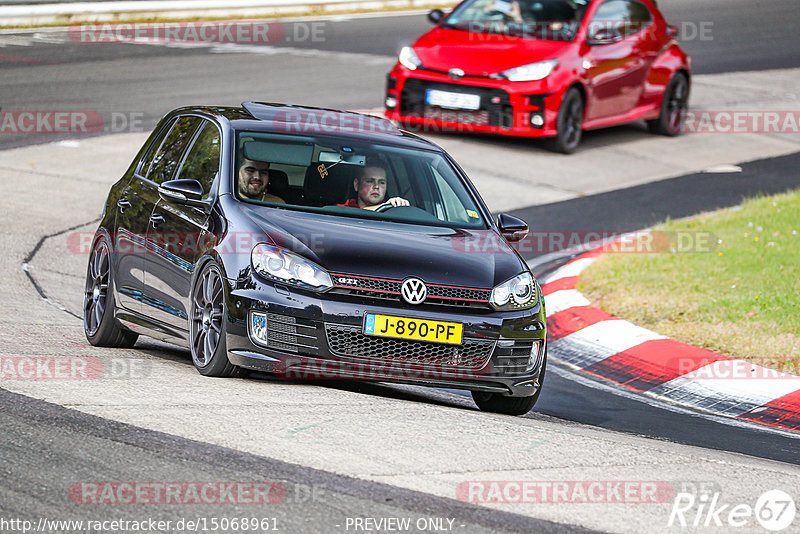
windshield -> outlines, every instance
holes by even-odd
[[[238,132],[236,162],[233,179],[236,196],[244,202],[351,217],[358,217],[409,223],[460,228],[483,229],[489,227],[476,201],[449,160],[438,152],[376,144],[367,141],[319,136],[288,135],[253,132]]]
[[[442,27],[478,33],[488,33],[535,39],[572,41],[573,40],[590,0],[467,0],[456,8],[443,23]]]

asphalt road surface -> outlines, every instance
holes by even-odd
[[[584,516],[478,507],[464,504],[434,484],[416,486],[413,476],[446,477],[459,470],[419,467],[420,474],[403,471],[404,461],[391,456],[385,472],[340,461],[339,442],[286,440],[271,448],[226,441],[219,412],[238,420],[248,439],[272,443],[266,421],[258,420],[258,395],[270,394],[265,410],[277,417],[302,420],[327,421],[310,406],[331,414],[342,413],[356,451],[346,452],[371,464],[371,435],[359,435],[359,423],[382,438],[374,405],[403,414],[382,420],[386,451],[427,451],[434,459],[453,437],[435,433],[428,419],[459,433],[483,424],[487,434],[475,439],[514,445],[522,429],[547,434],[540,442],[565,443],[562,455],[578,457],[563,464],[561,477],[626,477],[644,476],[651,439],[641,446],[638,436],[656,439],[676,462],[675,479],[690,480],[693,472],[714,482],[703,462],[785,474],[771,478],[753,476],[759,489],[797,487],[798,439],[786,435],[655,406],[554,366],[535,412],[524,418],[511,419],[473,413],[472,403],[456,392],[396,386],[336,384],[275,391],[271,381],[262,377],[231,383],[228,390],[246,400],[242,404],[216,389],[224,404],[193,410],[192,388],[203,388],[182,351],[144,341],[137,352],[174,378],[173,385],[152,380],[153,423],[146,407],[133,408],[116,399],[115,386],[90,385],[94,400],[83,400],[79,390],[63,401],[56,390],[41,394],[53,404],[0,390],[0,480],[0,509],[3,517],[108,519],[113,514],[140,519],[145,515],[176,521],[186,516],[247,514],[275,518],[286,532],[345,531],[347,517],[453,518],[461,532],[581,531],[529,516],[548,517],[562,524],[588,524]],[[167,110],[191,103],[237,104],[245,100],[284,101],[353,109],[380,108],[385,77],[398,49],[430,27],[422,14],[322,22],[324,40],[281,42],[282,53],[269,46],[193,47],[74,43],[63,30],[0,33],[0,106],[5,110],[93,110],[107,118],[116,113],[118,132],[148,131]],[[635,230],[662,220],[738,203],[744,196],[781,191],[799,186],[796,155],[743,165],[743,173],[679,177],[613,192],[515,210],[539,228]],[[660,5],[670,21],[682,28],[688,49],[696,75],[800,67],[800,48],[794,33],[800,22],[796,1],[715,0],[703,2],[661,0]],[[3,319],[3,337],[10,352],[22,338],[31,354],[53,354],[65,336],[79,343],[74,317],[47,305],[20,304],[34,292],[18,266],[25,257],[56,273],[39,280],[39,291],[50,292],[60,284],[79,284],[80,273],[44,253],[51,240],[38,241],[94,216],[70,214],[67,206],[48,213],[29,198],[31,191],[3,167],[4,229],[16,255],[3,263],[4,274],[20,283],[6,292],[6,304],[32,309],[29,322],[21,311]],[[75,481],[111,480],[282,481],[290,496],[284,505],[254,510],[245,506],[150,506],[137,510],[85,505],[64,499]],[[574,445],[571,435],[605,443],[613,459],[602,471],[572,471],[591,455],[590,444]],[[108,183],[87,174],[85,185],[65,185],[66,204],[88,194],[102,198]],[[70,136],[2,134],[0,148],[39,144]],[[648,523],[633,513],[629,523],[598,523],[640,532]],[[162,402],[178,407],[167,422],[157,418]],[[293,497],[315,487],[325,488],[325,499]],[[559,456],[544,443],[533,453]],[[429,450],[412,442],[435,436]],[[502,469],[492,463],[491,476],[503,478]],[[427,465],[423,454],[406,462]],[[290,437],[300,436],[301,422],[295,423]],[[47,172],[59,176],[58,161]],[[49,183],[30,180],[43,191]],[[472,451],[454,465],[467,464]],[[363,410],[351,414],[350,404]]]

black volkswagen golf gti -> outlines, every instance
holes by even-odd
[[[112,187],[91,250],[85,293],[84,324],[88,341],[97,346],[131,347],[140,334],[189,347],[196,369],[205,376],[239,376],[248,370],[260,370],[290,379],[350,379],[405,383],[470,390],[477,405],[484,410],[520,415],[530,411],[540,393],[546,366],[545,299],[521,256],[508,244],[527,235],[527,224],[504,213],[494,219],[463,171],[441,148],[376,117],[326,109],[247,102],[240,107],[191,107],[174,110],[162,119],[123,177]]]

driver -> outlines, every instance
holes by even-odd
[[[238,176],[238,185],[240,195],[252,200],[284,204],[286,202],[281,198],[266,191],[269,184],[269,179],[270,163],[265,161],[256,161],[245,158],[239,169]]]
[[[364,166],[360,171],[353,183],[354,189],[357,194],[357,198],[351,199],[338,206],[376,210],[382,206],[389,205],[393,207],[406,206],[410,205],[409,201],[401,197],[394,197],[384,201],[387,188],[387,174],[385,169],[379,166]]]

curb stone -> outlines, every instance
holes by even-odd
[[[610,381],[647,396],[728,417],[750,421],[800,433],[800,377],[759,366],[673,340],[618,318],[593,305],[576,288],[581,272],[614,245],[608,243],[578,256],[546,277],[541,285],[548,314],[548,346],[550,355],[575,370]]]

